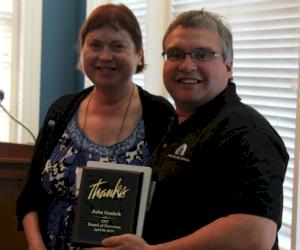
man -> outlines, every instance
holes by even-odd
[[[200,11],[188,11],[178,16],[169,27],[163,39],[163,56],[165,60],[163,73],[165,86],[175,102],[178,119],[174,120],[169,132],[158,147],[150,164],[153,168],[156,186],[151,205],[145,220],[143,239],[128,234],[109,238],[102,242],[104,246],[114,249],[176,250],[188,249],[211,250],[240,249],[263,250],[278,249],[277,232],[281,225],[283,201],[283,182],[288,160],[288,155],[282,140],[265,118],[252,108],[242,103],[236,92],[236,85],[232,82],[233,64],[232,35],[229,29],[217,14],[202,10]]]

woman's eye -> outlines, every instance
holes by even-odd
[[[124,50],[126,48],[124,44],[113,44],[111,48],[112,48],[112,50],[116,52],[120,52]]]
[[[90,46],[92,49],[96,49],[100,48],[100,45],[97,43],[91,43]]]

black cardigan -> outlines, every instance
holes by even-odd
[[[78,108],[83,99],[92,91],[93,87],[90,87],[76,94],[71,94],[63,96],[58,99],[52,104],[47,113],[42,127],[39,132],[38,138],[34,148],[33,156],[31,162],[31,166],[27,180],[25,185],[17,200],[17,211],[18,229],[23,230],[22,221],[26,214],[31,211],[36,211],[39,216],[39,221],[42,234],[44,235],[45,226],[43,220],[40,216],[46,207],[47,203],[47,195],[42,187],[41,178],[41,171],[43,170],[45,163],[49,158],[57,143],[72,117]],[[175,112],[173,107],[168,101],[161,97],[153,95],[144,90],[138,86],[138,89],[142,104],[143,116],[145,127],[145,139],[149,146],[150,152],[152,152],[168,128],[169,121],[174,116]]]

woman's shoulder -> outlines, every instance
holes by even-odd
[[[88,94],[92,90],[92,86],[88,88],[83,90],[79,92],[63,95],[54,100],[48,109],[45,120],[54,119],[56,119],[60,117],[60,116],[64,116],[65,112],[67,111],[71,114],[75,112],[77,110],[78,106],[81,102]]]
[[[89,88],[82,90],[79,92],[66,94],[59,97],[53,101],[49,108],[49,111],[59,109],[65,108],[69,105],[71,104],[73,105],[77,103],[77,102],[80,103],[87,95],[92,89],[92,87],[89,87]]]

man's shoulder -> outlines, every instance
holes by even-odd
[[[265,116],[259,111],[253,107],[244,103],[240,102],[239,104],[233,105],[229,108],[224,110],[223,112],[224,112],[222,116],[225,121],[234,126],[235,125],[239,127],[242,126],[246,127],[267,128],[272,127],[272,126]]]
[[[282,147],[284,147],[284,143],[281,137],[278,132],[268,119],[256,109],[244,103],[240,103],[239,105],[233,106],[226,111],[222,115],[218,122],[217,122],[216,135],[222,135],[222,138],[231,138],[231,137],[243,139],[245,143],[246,140],[257,141],[269,140],[274,141]]]
[[[150,93],[141,87],[139,85],[138,88],[140,96],[142,103],[144,109],[150,109],[157,112],[167,112],[166,115],[169,114],[175,114],[175,110],[173,106],[165,97],[157,95]]]

